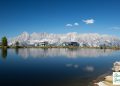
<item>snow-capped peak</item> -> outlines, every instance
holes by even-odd
[[[55,43],[60,44],[64,42],[74,42],[72,41],[77,42],[81,45],[79,46],[81,46],[85,44],[85,45],[90,46],[95,46],[93,47],[97,46],[95,47],[102,45],[100,44],[115,45],[120,45],[120,39],[118,37],[105,34],[101,35],[97,33],[88,33],[80,34],[76,32],[72,32],[64,34],[59,34],[43,33],[39,33],[33,32],[35,33],[30,34],[26,32],[23,32],[22,34],[14,38],[9,42],[12,43],[16,43],[14,42],[19,41],[21,43],[31,44],[30,43],[32,44],[46,41],[51,44]]]

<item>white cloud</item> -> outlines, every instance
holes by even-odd
[[[93,24],[95,20],[93,19],[86,19],[88,20],[83,20],[83,22],[85,22],[87,24]]]
[[[79,23],[75,22],[74,25],[75,26],[79,26]]]
[[[79,26],[79,23],[75,22],[74,24],[69,24],[71,23],[65,25],[68,27]]]
[[[66,24],[67,27],[72,27],[74,25],[70,24]]]
[[[112,27],[109,29],[116,30],[120,30],[120,27]]]

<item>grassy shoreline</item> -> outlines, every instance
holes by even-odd
[[[82,47],[78,46],[80,47],[74,46],[35,46],[37,47],[33,46],[18,46],[20,47],[13,46],[9,46],[6,48],[74,48],[78,49],[82,48],[87,49],[107,49],[120,50],[120,47],[108,47],[104,48],[96,47]],[[0,46],[1,49],[3,47],[1,46]]]

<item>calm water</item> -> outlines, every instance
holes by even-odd
[[[94,49],[53,49],[55,48],[49,49],[36,49],[33,48],[29,49],[10,49],[6,50],[0,49],[0,55],[1,53],[0,60],[0,86],[90,86],[89,84],[95,79],[102,74],[107,73],[105,72],[111,71],[112,66],[113,62],[118,61],[120,61],[120,51],[116,51],[107,49],[108,50]]]

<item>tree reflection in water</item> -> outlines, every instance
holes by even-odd
[[[1,51],[1,55],[3,59],[6,59],[7,57],[7,48],[2,48]]]
[[[19,52],[19,48],[15,48],[15,52],[18,56]]]

